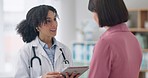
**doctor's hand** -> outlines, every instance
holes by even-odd
[[[69,73],[66,73],[66,78],[78,78],[80,76],[79,73],[77,73],[73,72],[70,76]]]
[[[62,73],[56,72],[49,72],[45,74],[40,78],[65,78],[60,74]]]

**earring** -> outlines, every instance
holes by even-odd
[[[36,30],[39,31],[38,27],[36,27]]]

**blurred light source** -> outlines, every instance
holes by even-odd
[[[12,71],[13,69],[13,65],[10,63],[5,63],[5,72],[9,72],[8,73]]]
[[[4,4],[3,8],[4,12],[17,12],[24,11],[24,0],[3,0],[3,6]]]

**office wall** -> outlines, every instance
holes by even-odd
[[[91,13],[92,12],[89,12],[88,8],[88,4],[89,0],[84,0],[86,1],[82,0],[75,0],[76,2],[76,6],[75,4],[76,12],[75,10],[76,16],[76,26],[80,26],[82,24],[80,23],[84,21],[83,20],[87,19],[92,18]]]
[[[3,46],[3,0],[0,0],[0,60],[1,64],[0,65],[0,70],[1,68],[0,72],[3,72],[1,70],[5,69],[3,68],[4,64],[3,66],[4,60],[3,61],[4,57]]]
[[[75,29],[76,31],[75,25],[76,27],[75,20],[75,0],[62,0],[61,2],[60,13],[59,11],[60,17],[60,23],[59,21],[60,24],[58,30],[59,28],[58,34],[57,35],[59,40],[63,43],[70,47],[71,43],[71,42],[75,40]]]

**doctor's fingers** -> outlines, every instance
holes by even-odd
[[[73,78],[79,78],[80,74],[78,74]]]
[[[73,72],[70,76],[69,78],[77,78],[81,75],[80,74]]]
[[[61,75],[46,75],[41,78],[65,78]]]
[[[59,72],[49,72],[45,74],[49,75],[61,75],[61,73]]]
[[[70,77],[69,73],[66,72],[66,78],[70,78],[69,75]]]
[[[41,77],[44,78],[63,78],[63,76],[58,72],[49,72],[45,74]]]
[[[66,78],[74,78],[75,74],[75,73],[70,74],[66,72]]]

